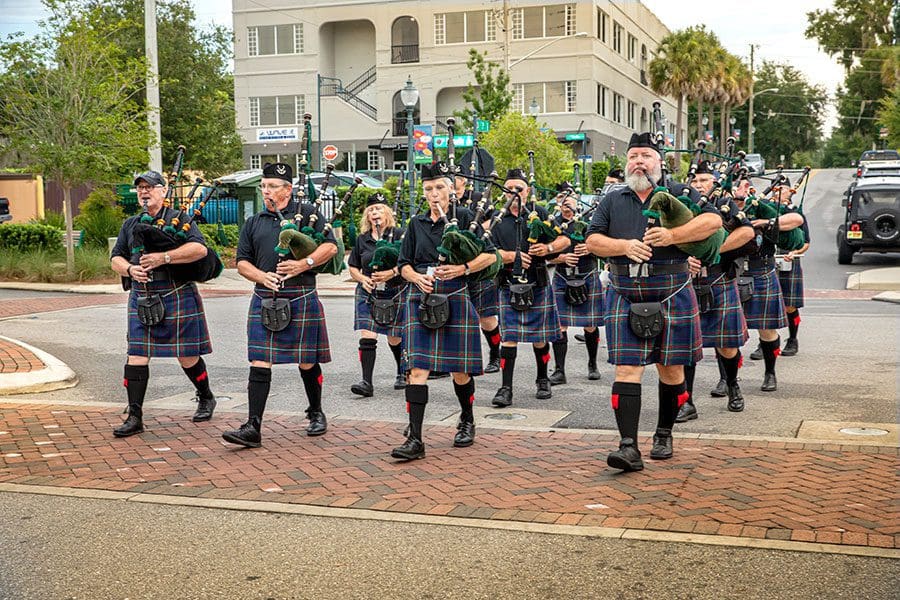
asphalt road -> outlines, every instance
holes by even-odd
[[[0,598],[20,600],[224,599],[407,599],[483,598],[492,600],[541,598],[628,599],[660,598],[771,599],[894,599],[900,572],[900,560],[658,542],[646,542],[416,524],[245,512],[126,502],[0,493]]]

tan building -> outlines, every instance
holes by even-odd
[[[303,112],[313,113],[313,155],[320,156],[319,142],[339,148],[338,168],[394,168],[406,163],[406,112],[398,94],[410,76],[420,95],[415,122],[433,123],[464,107],[462,92],[472,77],[466,65],[470,47],[489,54],[487,58],[509,68],[515,109],[527,114],[532,103],[538,104],[538,118],[564,139],[565,133],[586,132],[587,142],[574,142],[573,151],[601,158],[606,152],[622,153],[632,131],[649,129],[653,102],[660,99],[670,135],[675,133],[676,104],[673,98],[659,98],[649,89],[646,68],[659,42],[670,31],[640,1],[590,1],[550,2],[495,0],[476,2],[441,2],[398,0],[272,0],[265,9],[251,0],[233,0],[235,47],[235,94],[239,131],[244,140],[244,159],[252,169],[276,159],[293,163],[298,160]]]

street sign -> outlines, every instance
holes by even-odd
[[[471,147],[473,146],[474,138],[472,135],[454,135],[454,144],[455,148]],[[448,139],[448,135],[436,135],[433,139],[435,148],[447,148]]]
[[[490,132],[490,123],[488,120],[478,119],[476,121],[476,132]]]
[[[879,137],[882,138],[887,138],[889,134],[889,129],[886,127],[881,127],[879,131]]]
[[[338,156],[339,151],[337,147],[333,145],[325,145],[322,150],[322,155],[325,160],[330,161],[334,161]]]
[[[581,155],[577,156],[577,161],[592,161],[592,155]]]
[[[575,133],[569,133],[565,134],[565,141],[584,141],[586,136],[585,132],[579,132]]]

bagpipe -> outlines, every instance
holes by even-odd
[[[171,211],[177,185],[182,176],[185,151],[185,146],[179,145],[177,151],[162,208],[156,220],[149,214],[147,202],[143,202],[142,211],[132,230],[131,264],[139,264],[141,254],[152,252],[167,252],[185,244],[193,221],[202,217],[202,211],[207,201],[218,191],[219,181],[215,180],[212,190],[192,209],[194,198],[203,180],[197,177],[189,192],[179,206],[179,210],[167,220],[167,215]],[[186,281],[205,282],[217,277],[222,273],[224,266],[216,252],[207,247],[207,254],[202,258],[189,263],[169,264],[166,268],[171,279],[175,281]],[[127,292],[131,287],[131,277],[122,277],[122,286]],[[149,278],[152,282],[152,271]]]
[[[536,210],[537,202],[537,186],[536,182],[534,161],[535,155],[534,151],[528,150],[529,164],[529,186],[531,210],[526,221],[526,225],[528,229],[528,237],[527,239],[530,244],[539,243],[552,243],[561,233],[561,229],[555,222],[553,218],[548,216],[547,220],[541,220]],[[557,210],[562,205],[560,201]]]
[[[800,208],[796,208],[789,203],[783,203],[776,200],[770,201],[760,197],[752,196],[747,199],[744,211],[750,219],[766,219],[772,224],[764,230],[763,235],[780,249],[788,251],[799,250],[805,243],[805,237],[801,228],[797,228],[786,231],[780,231],[778,217],[791,212],[801,212]],[[769,186],[763,191],[762,196],[766,196],[775,189],[781,187],[787,183],[787,178],[783,173],[783,165],[778,165],[775,175],[772,179]],[[791,197],[807,179],[811,168],[807,165],[803,170],[796,186],[789,190]]]

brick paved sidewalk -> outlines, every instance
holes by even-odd
[[[215,418],[211,423],[191,424],[188,411],[150,412],[145,435],[115,440],[110,430],[122,420],[116,409],[1,404],[0,409],[0,482],[113,490],[210,498],[254,500],[486,519],[656,530],[891,548],[900,547],[900,503],[896,448],[737,440],[676,439],[676,458],[661,462],[649,461],[642,473],[620,474],[606,467],[604,457],[617,443],[611,435],[558,431],[536,432],[480,429],[475,446],[463,450],[451,448],[453,428],[438,426],[426,427],[427,458],[407,464],[395,463],[387,453],[401,441],[401,424],[334,420],[328,434],[317,439],[303,436],[304,422],[295,417],[275,416],[265,419],[263,449],[242,451],[222,443],[220,431],[237,424],[234,419]]]
[[[41,359],[29,350],[17,344],[0,337],[0,375],[7,374],[14,374],[27,373],[38,370],[43,369],[45,366]]]

